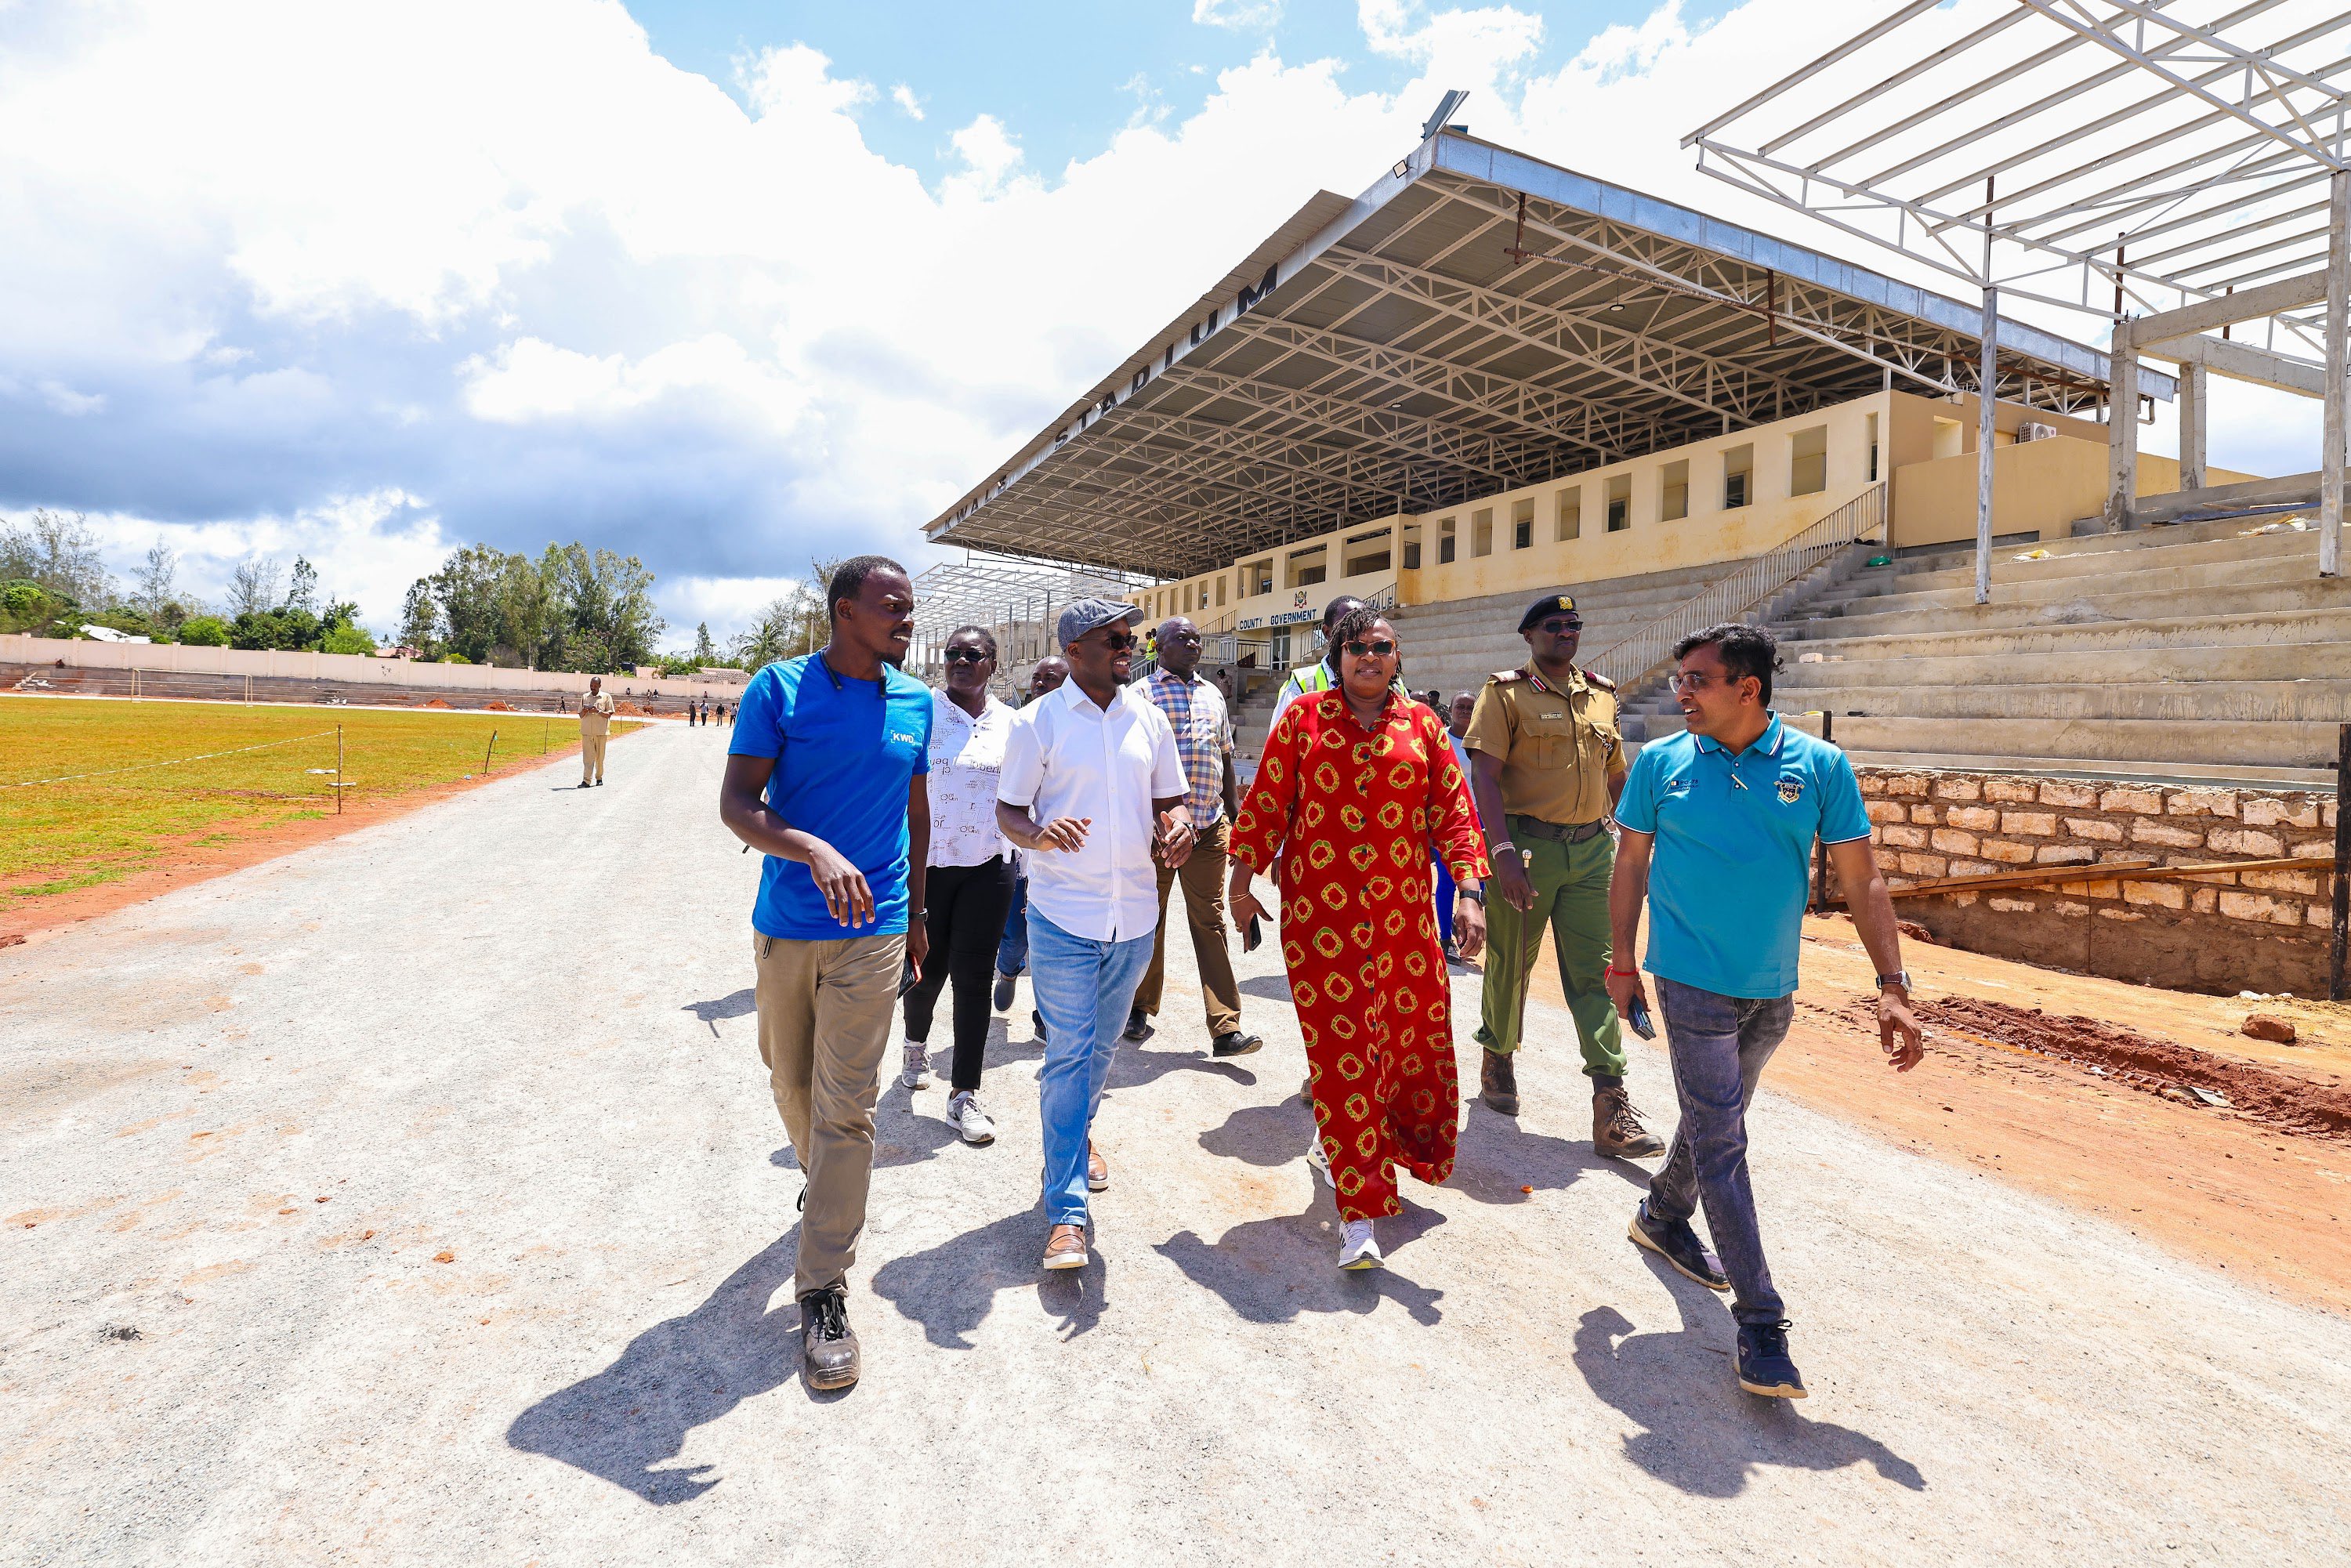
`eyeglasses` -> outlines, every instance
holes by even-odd
[[[1112,630],[1104,632],[1102,639],[1103,645],[1113,653],[1131,650],[1138,644],[1138,639],[1131,632],[1121,630]]]
[[[1700,690],[1716,682],[1717,678],[1700,672],[1677,671],[1666,677],[1669,688],[1677,692]],[[1737,680],[1745,677],[1723,678],[1721,684],[1727,685],[1736,685]]]
[[[967,663],[976,664],[986,661],[990,655],[983,649],[966,647],[956,647],[945,650],[942,656],[946,663]]]
[[[1359,639],[1347,641],[1343,646],[1344,653],[1350,656],[1360,658],[1367,655],[1384,658],[1393,655],[1396,649],[1395,642],[1384,639],[1368,642]]]
[[[1555,636],[1580,632],[1583,623],[1579,618],[1554,617],[1537,623],[1539,630]]]

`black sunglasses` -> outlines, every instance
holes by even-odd
[[[965,647],[956,647],[945,650],[942,656],[945,661],[950,663],[969,663],[976,664],[986,661],[990,655],[983,649]]]
[[[1395,642],[1384,639],[1368,642],[1359,639],[1347,641],[1343,645],[1343,650],[1348,655],[1360,658],[1367,654],[1383,658],[1393,655],[1396,649]]]
[[[1114,630],[1105,632],[1102,641],[1104,646],[1113,653],[1131,650],[1137,645],[1138,640],[1134,634],[1124,631]]]
[[[1555,617],[1538,623],[1539,629],[1547,633],[1556,636],[1573,633],[1581,631],[1583,623],[1579,618]]]

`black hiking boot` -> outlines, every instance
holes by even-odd
[[[834,1390],[849,1387],[858,1381],[861,1371],[859,1343],[846,1318],[844,1288],[838,1286],[809,1291],[799,1298],[802,1314],[804,1384],[812,1390]]]

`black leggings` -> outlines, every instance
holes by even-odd
[[[954,1051],[951,1082],[953,1091],[976,1091],[980,1084],[986,1043],[992,1015],[991,991],[995,961],[1009,907],[1015,880],[1009,861],[1001,855],[975,867],[933,866],[927,870],[925,919],[930,951],[921,978],[904,993],[905,1037],[911,1041],[927,1041],[938,992],[951,977],[954,983]]]

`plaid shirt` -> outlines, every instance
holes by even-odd
[[[1196,677],[1188,681],[1161,669],[1146,678],[1145,695],[1169,718],[1189,786],[1186,802],[1195,828],[1204,830],[1223,816],[1223,770],[1234,743],[1234,734],[1222,694],[1214,684]]]

